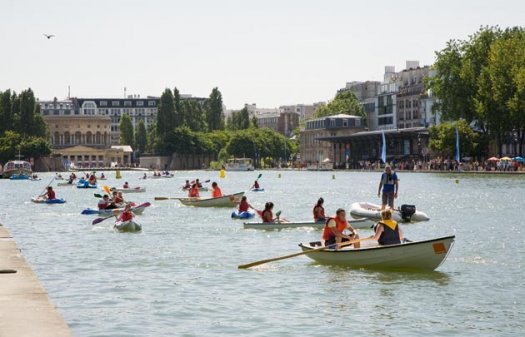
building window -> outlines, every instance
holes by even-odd
[[[148,105],[149,107],[153,107],[156,106],[155,101],[148,101]]]
[[[132,106],[132,102],[130,101],[125,101],[124,104],[124,106],[131,107]]]
[[[144,106],[144,102],[142,101],[137,101],[136,104],[136,106]]]
[[[112,101],[112,106],[119,106],[119,101]]]
[[[107,101],[100,101],[100,106],[107,106]]]

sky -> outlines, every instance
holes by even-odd
[[[202,97],[209,95],[213,87],[218,87],[228,108],[239,109],[246,103],[256,103],[258,107],[275,107],[292,104],[307,104],[332,99],[336,91],[350,81],[382,80],[385,65],[394,65],[397,70],[403,70],[406,60],[419,60],[421,65],[431,65],[435,58],[435,51],[443,49],[449,39],[465,39],[484,25],[525,26],[525,0],[436,1],[390,0],[361,1],[343,0],[218,1],[138,0],[0,0],[0,90],[12,89],[19,91],[31,87],[40,100],[67,98],[69,85],[73,97],[124,97],[124,86],[128,95],[159,96],[165,88],[178,88],[181,93]],[[43,33],[56,35],[48,40]]]

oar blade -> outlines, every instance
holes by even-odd
[[[162,200],[168,200],[171,198],[167,197],[156,197],[153,199],[157,201]]]
[[[106,218],[97,218],[92,221],[92,225],[96,225],[96,224],[100,223],[108,218],[109,217],[104,217]]]

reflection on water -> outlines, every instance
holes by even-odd
[[[432,217],[428,223],[400,225],[408,238],[417,240],[456,234],[456,241],[447,260],[437,271],[429,273],[389,272],[317,265],[305,256],[265,264],[251,270],[237,270],[239,264],[299,252],[298,243],[320,240],[321,231],[306,229],[289,229],[271,232],[242,229],[242,222],[230,220],[231,209],[199,209],[181,206],[177,201],[152,201],[155,196],[184,196],[178,187],[189,177],[218,180],[223,192],[237,192],[251,185],[259,172],[229,172],[226,179],[217,179],[218,172],[194,172],[177,172],[174,179],[139,180],[140,173],[123,172],[124,180],[147,187],[147,192],[126,196],[137,202],[149,201],[154,204],[136,219],[144,227],[141,234],[121,234],[112,232],[110,219],[97,226],[90,225],[95,216],[80,216],[81,209],[96,206],[92,191],[56,187],[57,195],[68,200],[65,205],[37,205],[29,202],[29,198],[39,193],[50,179],[46,175],[41,182],[15,182],[0,180],[0,204],[12,206],[0,210],[0,221],[10,229],[17,242],[76,336],[157,336],[176,335],[199,336],[320,336],[356,333],[375,336],[453,336],[464,335],[491,336],[512,335],[523,329],[525,289],[522,285],[525,243],[519,206],[525,184],[524,177],[400,173],[401,186],[398,204],[412,204]],[[310,220],[315,201],[323,195],[328,215],[357,201],[379,202],[376,194],[379,174],[336,172],[336,180],[332,179],[332,172],[280,172],[264,171],[260,182],[266,193],[247,193],[250,204],[260,209],[268,201],[272,201],[285,218],[297,221]],[[107,184],[114,187],[121,184],[110,172]]]

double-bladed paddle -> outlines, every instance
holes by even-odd
[[[238,266],[239,269],[245,269],[253,267],[259,265],[275,261],[282,260],[294,257],[311,253],[317,252],[335,247],[336,244],[333,245],[322,247],[301,252],[287,255],[269,259],[261,260],[246,264]],[[341,243],[340,246],[341,247],[367,240],[373,239],[369,237],[367,238],[353,240]]]
[[[114,214],[111,215],[106,217],[102,217],[94,219],[92,223],[92,225],[95,225],[115,216]],[[146,202],[132,208],[131,207],[131,211],[132,211],[137,208],[142,207],[148,207],[152,204],[150,202]],[[118,212],[118,209],[114,209],[117,210]]]

